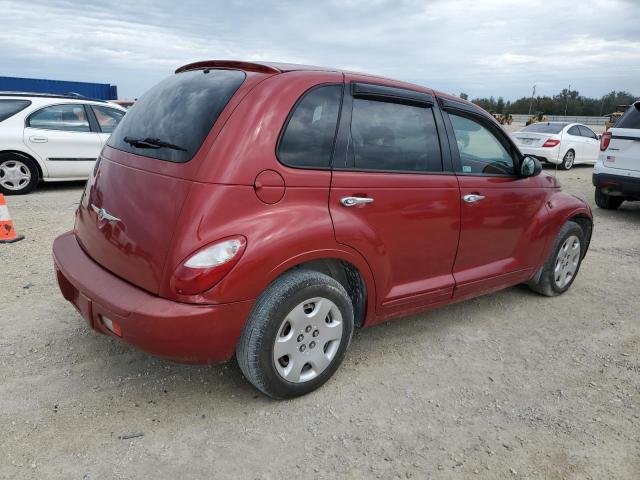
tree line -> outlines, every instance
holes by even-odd
[[[512,102],[508,100],[504,101],[503,97],[476,98],[470,101],[490,112],[518,114],[525,114],[539,112],[549,115],[564,115],[577,116],[602,116],[616,111],[616,105],[630,105],[638,98],[626,91],[613,91],[599,98],[592,98],[580,95],[577,90],[563,89],[559,94],[552,96],[522,97]],[[464,99],[469,99],[467,94],[461,92],[460,97]]]

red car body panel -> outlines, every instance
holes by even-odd
[[[313,86],[358,81],[409,89],[437,96],[433,90],[387,79],[307,67],[227,62],[199,62],[198,68],[244,68],[247,78],[229,101],[193,159],[185,163],[162,161],[106,147],[79,205],[74,232],[59,237],[54,244],[54,258],[60,290],[95,330],[112,335],[100,319],[102,314],[122,326],[122,339],[143,350],[182,362],[203,363],[226,360],[233,355],[241,330],[257,298],[271,282],[286,271],[308,261],[331,259],[349,263],[358,271],[367,295],[362,325],[371,325],[389,318],[454,302],[526,281],[535,275],[549,254],[555,236],[566,220],[579,215],[591,219],[589,207],[577,198],[560,192],[557,180],[545,174],[527,178],[484,177],[446,173],[382,173],[292,168],[279,163],[275,150],[284,124],[297,101]],[[205,245],[235,235],[246,237],[246,248],[237,265],[218,283],[198,295],[179,295],[171,282],[176,269]],[[365,207],[345,208],[339,202],[344,196],[370,196],[375,202]],[[460,198],[469,192],[486,196],[482,203],[466,204]],[[117,222],[100,220],[100,208],[119,218]]]

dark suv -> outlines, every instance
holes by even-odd
[[[82,196],[74,229],[55,240],[54,253],[58,281],[64,297],[75,305],[91,328],[163,357],[190,363],[224,362],[235,354],[246,377],[260,390],[276,399],[301,395],[321,386],[338,368],[356,328],[373,325],[393,317],[443,305],[526,282],[536,291],[549,296],[561,294],[572,285],[588,246],[592,227],[591,210],[581,199],[562,193],[555,178],[541,172],[539,161],[522,155],[491,115],[467,101],[407,83],[324,68],[291,65],[221,61],[206,61],[185,66],[146,93],[129,111],[108,142]]]

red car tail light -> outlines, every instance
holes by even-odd
[[[560,140],[553,139],[549,139],[541,146],[544,147],[553,147],[557,146],[560,142]]]
[[[605,151],[608,147],[610,143],[612,135],[612,133],[608,131],[606,131],[601,135],[600,142],[600,151]]]
[[[194,295],[209,289],[221,280],[235,265],[241,257],[246,247],[246,238],[241,236],[227,238],[208,245],[186,259],[176,270],[172,280],[173,287],[180,295]]]

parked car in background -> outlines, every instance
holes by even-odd
[[[519,131],[511,134],[522,153],[533,156],[543,162],[559,165],[561,169],[568,170],[575,164],[585,163],[590,164],[595,164],[599,153],[599,136],[588,127],[577,123],[555,122],[538,122],[525,127]]]
[[[107,140],[126,112],[124,108],[104,101],[87,99],[74,95],[55,95],[9,92],[0,92],[0,192],[4,194],[25,194],[35,188],[40,180],[47,181],[85,180],[94,167],[96,159]]]
[[[625,201],[635,201],[640,200],[640,100],[631,106],[618,121],[615,126],[602,134],[600,145],[600,153],[593,171],[592,181],[595,188],[595,202],[600,208],[609,209],[616,209]]]
[[[53,249],[58,282],[63,296],[76,307],[91,328],[163,357],[194,364],[228,360],[235,354],[243,374],[256,388],[275,398],[295,397],[312,391],[328,380],[340,365],[355,328],[373,325],[388,319],[470,298],[521,283],[546,296],[560,295],[571,287],[590,242],[592,227],[591,209],[583,200],[562,192],[556,178],[543,172],[539,160],[522,155],[495,119],[481,108],[458,98],[409,83],[324,68],[284,64],[207,61],[184,66],[142,96],[109,139],[80,201],[73,230],[55,239]]]

